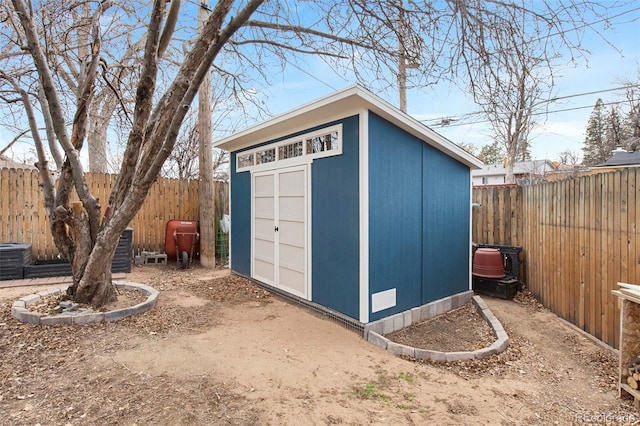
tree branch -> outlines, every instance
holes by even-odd
[[[380,49],[380,45],[368,44],[334,34],[324,32],[301,26],[267,22],[261,21],[251,20],[246,23],[245,27],[249,27],[278,30],[285,32],[290,32],[294,34],[306,34],[315,36],[352,46],[360,47],[366,49]]]
[[[162,57],[169,43],[174,32],[177,20],[179,15],[179,11],[181,6],[181,0],[167,0],[170,1],[170,7],[164,29],[161,35],[159,42],[157,55],[160,59]]]
[[[184,117],[199,88],[205,74],[210,68],[213,61],[222,48],[238,29],[242,27],[264,0],[252,0],[221,30],[222,24],[229,12],[233,2],[229,0],[219,1],[205,24],[199,37],[193,49],[187,56],[174,82],[167,92],[171,96],[165,97],[159,102],[159,107],[177,101],[180,106],[177,111],[169,109],[156,109],[164,115],[164,120],[159,120],[163,125],[154,130],[156,137],[161,137],[162,143],[156,155],[146,151],[146,157],[153,160],[144,162],[145,166],[140,168],[141,172],[139,183],[143,186],[148,186],[156,180],[162,165],[172,150]]]
[[[348,59],[351,57],[337,54],[315,50],[307,50],[276,42],[269,40],[250,39],[246,39],[241,41],[230,41],[229,43],[233,45],[238,46],[252,44],[263,44],[273,46],[281,49],[303,54],[308,55],[313,55],[311,54],[319,55],[341,59]]]
[[[1,156],[14,144],[21,138],[31,130],[23,130],[14,137],[4,148],[0,150],[0,156]]]
[[[153,97],[155,89],[158,60],[157,54],[163,13],[164,0],[154,0],[153,7],[148,28],[140,78],[136,93],[133,125],[127,143],[121,166],[121,170],[112,189],[109,201],[112,211],[116,211],[128,195],[136,170],[145,138],[145,130],[149,124],[149,118],[152,111]]]
[[[11,78],[2,71],[0,71],[0,76],[12,84],[15,90],[20,94],[25,111],[27,115],[30,129],[35,145],[38,158],[37,166],[41,179],[45,204],[45,208],[51,219],[54,215],[54,185],[52,176],[47,166],[47,162],[42,141],[39,134],[36,119],[28,93],[23,89]],[[21,135],[17,136],[9,145],[13,144],[20,136],[28,131],[24,131]],[[7,149],[5,148],[0,155]]]

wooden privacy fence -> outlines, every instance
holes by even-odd
[[[59,253],[54,245],[49,226],[49,220],[45,208],[37,170],[0,168],[0,242],[24,242],[32,244],[32,255],[34,259],[51,259]],[[135,254],[143,250],[163,252],[166,223],[172,219],[198,219],[198,182],[194,180],[163,179],[158,180],[152,187],[142,207],[129,225],[133,230],[133,249]],[[107,204],[111,187],[115,183],[116,175],[87,173],[87,182],[92,193],[101,201],[103,214]],[[228,212],[228,191],[226,183],[216,183],[214,191],[217,218],[223,212]]]
[[[477,243],[518,245],[523,247],[524,271],[523,281],[536,297],[553,312],[613,347],[619,347],[619,310],[616,297],[611,294],[619,281],[640,284],[640,240],[638,229],[640,214],[638,189],[640,185],[640,173],[636,168],[523,187],[473,188],[473,201],[481,205],[473,207],[473,239]]]
[[[474,187],[472,200],[474,204],[472,209],[473,227],[473,241],[477,243],[503,245],[522,245],[523,228],[522,213],[522,187],[510,186],[489,187],[483,188]]]

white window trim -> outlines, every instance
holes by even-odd
[[[261,146],[254,149],[236,153],[236,172],[252,171],[289,166],[300,164],[311,163],[314,159],[332,156],[341,155],[343,151],[342,124],[338,124],[317,130],[270,144]],[[306,140],[312,138],[334,132],[337,132],[337,149],[313,153],[306,153],[307,147]],[[302,140],[303,150],[303,155],[284,159],[278,159],[279,147],[291,144]],[[276,153],[276,160],[271,162],[266,163],[256,164],[256,153],[266,150],[274,148]],[[253,165],[241,167],[239,165],[239,156],[253,153]]]

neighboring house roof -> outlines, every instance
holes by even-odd
[[[34,165],[29,164],[19,163],[12,160],[4,156],[0,156],[0,168],[5,168],[26,169],[36,169]]]
[[[543,175],[547,172],[557,170],[549,160],[532,160],[534,161],[517,162],[514,164],[513,171],[514,175],[518,176],[529,175]],[[485,177],[506,175],[506,168],[501,165],[485,165],[482,169],[473,171],[472,174],[475,177]]]
[[[622,150],[615,150],[610,158],[606,161],[602,163],[596,165],[595,167],[601,167],[624,166],[640,166],[640,151],[633,151],[629,152]]]
[[[294,132],[324,124],[344,117],[346,113],[357,113],[368,109],[398,127],[420,139],[442,152],[466,165],[472,169],[479,169],[484,165],[481,161],[444,137],[410,116],[393,106],[359,85],[354,85],[324,97],[306,104],[261,123],[248,128],[218,141],[213,146],[229,151],[236,151],[256,144],[262,141],[266,141],[286,136]]]
[[[497,176],[506,175],[506,170],[503,166],[488,164],[482,167],[481,169],[472,171],[472,175],[475,177],[482,177]]]

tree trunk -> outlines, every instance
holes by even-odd
[[[104,238],[99,238],[92,248],[89,255],[85,258],[79,259],[77,263],[80,265],[86,260],[85,266],[83,270],[74,270],[73,299],[79,303],[85,303],[95,307],[100,307],[117,299],[117,295],[112,282],[111,265],[119,237],[114,240],[112,236],[101,233]],[[76,282],[77,276],[82,277]]]
[[[70,235],[74,245],[73,253],[70,260],[73,274],[73,286],[76,286],[82,278],[91,250],[92,244],[89,226],[88,225],[88,219],[81,202],[74,202],[70,204],[71,224]]]
[[[115,243],[112,242],[113,238],[99,240],[95,243],[92,241],[89,224],[86,212],[80,202],[73,202],[68,212],[64,230],[67,234],[68,257],[71,263],[73,278],[73,284],[67,289],[67,293],[77,302],[99,307],[116,300],[117,296],[111,280],[111,263],[119,238],[115,239]]]
[[[107,123],[103,122],[97,117],[93,116],[89,125],[88,146],[89,171],[93,173],[108,173],[107,144]]]
[[[210,86],[210,76],[208,71],[204,77],[198,91],[199,109],[198,117],[199,151],[199,211],[200,245],[200,265],[210,268],[215,268],[215,223],[216,219],[215,214],[213,184],[212,137]],[[205,24],[208,13],[202,2],[199,11],[199,18],[201,26]]]
[[[505,183],[510,184],[515,183],[515,178],[513,169],[516,160],[517,146],[517,140],[514,139],[514,136],[510,136],[510,139],[506,145],[506,149],[505,172]]]
[[[100,307],[117,300],[117,294],[113,285],[110,271],[112,256],[109,258],[103,258],[93,265],[93,274],[86,274],[78,284],[74,297],[74,301],[78,303],[85,303],[95,307]]]

